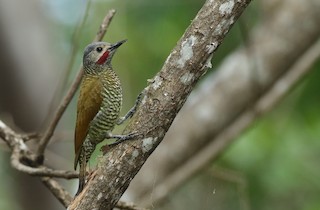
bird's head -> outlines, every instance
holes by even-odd
[[[111,65],[111,61],[114,54],[119,46],[120,46],[125,42],[128,40],[123,40],[116,43],[112,44],[104,42],[95,42],[88,45],[85,49],[83,57],[83,63],[84,69],[86,73],[97,73],[102,70],[106,67]]]

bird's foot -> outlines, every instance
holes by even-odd
[[[100,152],[101,150],[104,156],[108,151],[109,151],[110,147],[114,146],[118,144],[127,140],[130,140],[139,137],[144,136],[140,133],[136,132],[134,132],[124,135],[116,135],[109,133],[105,136],[106,138],[111,139],[116,139],[116,141],[112,143],[109,143],[104,145],[100,148]]]
[[[106,137],[108,138],[112,138],[116,139],[116,141],[110,144],[108,144],[108,146],[115,145],[116,145],[124,141],[133,139],[138,137],[142,135],[137,132],[133,132],[125,135],[116,135],[110,134]]]

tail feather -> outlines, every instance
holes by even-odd
[[[80,194],[82,191],[85,185],[86,179],[85,174],[86,176],[86,164],[87,162],[85,157],[84,160],[83,159],[80,163],[79,178],[79,184],[78,189],[76,195],[76,196]]]

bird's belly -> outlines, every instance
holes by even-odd
[[[97,116],[97,118],[94,123],[90,127],[88,135],[89,138],[92,143],[97,144],[103,141],[104,140],[107,133],[112,131],[113,130],[120,113],[120,106],[109,106],[101,109],[101,113]]]

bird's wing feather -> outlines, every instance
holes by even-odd
[[[102,100],[101,92],[102,90],[102,84],[99,79],[99,77],[92,77],[87,76],[83,78],[81,86],[80,93],[78,101],[77,110],[77,117],[75,131],[75,138],[74,142],[75,150],[75,157],[74,168],[76,169],[79,158],[82,145],[86,138],[90,123],[94,118],[98,112],[101,106]]]

